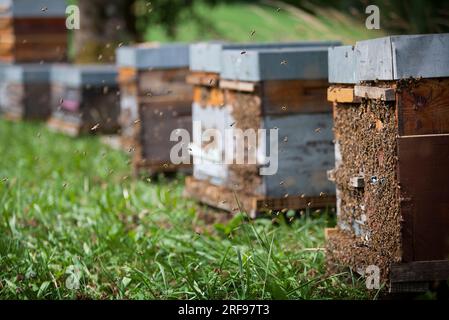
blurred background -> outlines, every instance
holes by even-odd
[[[449,31],[449,2],[433,0],[379,0],[375,1],[361,0],[239,0],[152,0],[72,0],[71,3],[79,5],[81,13],[81,30],[74,33],[70,54],[77,62],[89,62],[101,60],[109,63],[113,58],[114,51],[117,45],[149,41],[189,41],[219,39],[237,42],[268,41],[317,40],[340,40],[347,44],[351,44],[359,40],[394,34],[440,33]],[[368,30],[364,24],[369,14],[365,13],[366,7],[374,4],[380,8],[380,30]]]

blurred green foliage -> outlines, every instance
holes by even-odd
[[[381,28],[385,29],[391,33],[394,32],[405,34],[430,33],[440,33],[449,31],[449,1],[433,0],[376,0],[372,1],[364,0],[284,0],[284,2],[306,9],[313,13],[320,7],[330,7],[338,9],[341,12],[356,16],[360,16],[365,15],[365,10],[368,5],[376,5],[380,8],[381,18]]]

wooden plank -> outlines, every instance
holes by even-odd
[[[137,80],[138,70],[132,67],[120,67],[118,70],[118,77],[117,79],[120,84],[121,85],[127,83],[134,82]]]
[[[400,209],[403,222],[402,231],[403,262],[438,260],[446,259],[449,255],[449,188],[446,187],[449,179],[449,134],[442,135],[430,135],[402,137],[398,138],[398,178],[400,187]]]
[[[255,213],[254,201],[254,197],[250,195],[242,195],[241,193],[237,194],[226,188],[214,185],[205,180],[199,180],[192,177],[187,177],[186,180],[184,193],[184,197],[193,199],[199,202],[215,208],[229,212],[239,212],[241,209],[249,214],[252,212]]]
[[[409,263],[397,264],[393,264],[391,267],[390,279],[392,283],[422,282],[445,281],[449,280],[449,260],[437,260],[433,261],[417,261]]]
[[[139,96],[166,96],[170,95],[174,96],[185,97],[182,99],[191,99],[192,93],[192,86],[186,83],[185,79],[188,74],[188,68],[182,69],[160,70],[153,70],[139,71],[137,79]]]
[[[430,289],[430,283],[428,282],[399,282],[397,283],[390,283],[389,289],[389,293],[392,294],[396,293],[401,294],[412,293],[416,294],[417,293],[425,293],[429,291]]]
[[[68,35],[65,33],[61,33],[57,34],[16,34],[0,35],[0,43],[15,43],[19,44],[24,43],[35,44],[58,45],[65,44],[68,40]]]
[[[219,75],[215,73],[197,72],[193,72],[188,74],[186,78],[186,82],[193,85],[198,85],[212,87],[218,86],[219,82]]]
[[[193,101],[197,103],[202,106],[217,107],[222,107],[224,104],[224,94],[222,89],[218,88],[211,88],[207,87],[207,88],[200,86],[195,86],[193,92]]]
[[[335,205],[335,197],[331,196],[315,197],[304,197],[294,196],[283,198],[267,198],[240,192],[237,193],[229,188],[214,185],[206,181],[198,180],[192,177],[186,178],[185,196],[195,199],[203,203],[216,208],[230,212],[238,212],[241,207],[251,218],[255,218],[259,214],[272,210],[279,211],[286,209],[298,210],[308,208],[323,208]]]
[[[65,60],[67,52],[66,53],[67,48],[65,44],[60,46],[51,46],[49,49],[49,46],[42,44],[21,44],[14,47],[11,51],[7,52],[0,52],[0,60],[12,61],[19,62],[34,62],[38,61],[51,62],[61,62]]]
[[[268,115],[299,113],[317,113],[330,112],[332,111],[331,104],[328,103],[326,99],[326,91],[328,84],[326,80],[283,80],[279,81],[265,81],[261,83],[261,91],[264,113]]]
[[[335,206],[336,199],[335,196],[330,196],[326,195],[321,197],[314,197],[290,196],[282,198],[256,198],[256,207],[257,211],[275,210],[292,209],[319,208],[325,208],[329,206]]]
[[[47,123],[47,125],[50,130],[63,133],[69,136],[75,137],[79,135],[80,133],[80,128],[78,124],[63,121],[60,119],[55,117],[51,117]]]
[[[255,92],[258,86],[258,84],[253,82],[248,82],[229,80],[221,80],[219,84],[219,87],[223,89],[228,89],[237,91],[248,92]]]
[[[357,97],[384,101],[395,101],[396,99],[396,93],[395,89],[389,88],[376,87],[366,86],[355,86],[354,91],[355,96]]]
[[[192,165],[183,164],[175,165],[170,163],[162,162],[157,162],[151,163],[145,160],[146,159],[141,159],[141,161],[134,161],[133,168],[134,173],[136,176],[147,175],[151,176],[156,175],[162,173],[173,173],[178,172],[186,174],[191,174],[192,169]]]
[[[354,87],[341,87],[333,86],[328,88],[327,95],[327,100],[331,102],[338,103],[359,103],[361,102],[361,98],[356,96],[354,91]]]
[[[190,116],[192,112],[191,100],[187,99],[181,99],[174,97],[138,97],[139,108],[141,112],[154,112],[155,116],[159,117],[162,116],[168,116],[176,118],[182,116]]]
[[[0,18],[0,25],[3,24],[12,25],[16,34],[27,33],[51,33],[56,32],[67,33],[67,31],[65,23],[66,19],[65,17],[57,18],[48,17],[44,19],[42,18],[14,18],[10,19],[6,18]],[[3,19],[10,20],[5,22]]]
[[[4,30],[2,29],[12,28],[13,23],[13,19],[10,17],[0,17],[0,29]]]
[[[398,95],[397,107],[398,117],[399,135],[404,136],[412,135],[435,134],[440,134],[449,133],[449,79],[425,79],[421,80],[415,85],[401,89]]]

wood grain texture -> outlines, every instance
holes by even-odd
[[[357,97],[369,99],[385,101],[395,101],[396,97],[395,90],[391,88],[376,87],[366,86],[355,86],[354,89],[356,98]]]
[[[254,92],[258,89],[258,84],[255,82],[248,82],[229,80],[220,80],[220,85],[219,83],[220,88],[244,92]]]
[[[195,86],[193,90],[193,101],[197,103],[202,106],[221,107],[224,105],[224,95],[223,90],[219,88],[199,86]]]
[[[148,70],[144,71],[140,70],[138,73],[138,84],[139,96],[164,96],[169,95],[178,96],[182,96],[187,99],[191,99],[192,91],[192,85],[186,83],[186,77],[188,73],[188,69],[155,70]]]
[[[431,135],[404,137],[398,138],[398,175],[400,186],[402,229],[403,260],[404,262],[448,259],[449,255],[449,188],[446,187],[449,180],[449,134],[442,135]]]
[[[306,113],[316,113],[331,112],[331,105],[326,99],[326,92],[328,85],[327,81],[323,80],[284,80],[280,81],[265,81],[261,83],[263,106],[264,114],[268,115],[281,114]]]
[[[398,119],[399,133],[401,136],[431,134],[440,134],[449,133],[449,79],[426,79],[421,81],[415,86],[402,89],[398,94]]]
[[[65,17],[57,18],[39,17],[37,18],[0,18],[0,61],[7,62],[33,62],[42,60],[46,62],[59,62],[66,60],[66,55],[68,39],[68,33],[65,24]]]
[[[120,85],[125,84],[129,84],[130,82],[134,82],[137,80],[138,70],[132,67],[120,67],[118,71],[118,79],[117,79]]]
[[[327,99],[329,102],[338,103],[360,103],[362,98],[355,96],[354,87],[333,86],[328,88],[327,95]]]
[[[198,85],[212,87],[217,87],[219,83],[219,74],[214,73],[200,72],[192,72],[188,74],[186,78],[186,82],[193,85]]]
[[[424,282],[443,281],[447,281],[449,278],[449,260],[438,260],[434,261],[420,261],[408,263],[398,264],[393,264],[391,267],[391,275],[390,277],[391,283]]]
[[[234,212],[245,211],[251,218],[255,218],[260,214],[266,213],[271,210],[280,211],[286,209],[298,210],[308,208],[324,208],[328,206],[333,206],[335,202],[335,197],[330,196],[318,197],[298,197],[274,198],[262,197],[240,192],[237,193],[229,188],[214,185],[206,181],[201,181],[189,176],[186,180],[184,196],[193,199],[210,206],[229,212]]]

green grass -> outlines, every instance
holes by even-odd
[[[379,37],[385,34],[381,31],[373,31],[365,29],[365,21],[361,19],[356,20],[348,14],[343,14],[335,10],[315,8],[317,15],[312,15],[300,9],[289,6],[285,7],[281,4],[282,8],[278,11],[277,2],[268,5],[258,1],[252,3],[223,3],[216,6],[209,6],[202,4],[194,6],[196,17],[187,11],[180,19],[177,29],[177,34],[175,39],[168,37],[163,27],[156,25],[149,26],[146,35],[146,40],[163,42],[170,41],[184,41],[188,42],[218,39],[239,42],[294,41],[305,40],[339,40],[352,45],[357,40]]]
[[[11,123],[0,120],[0,299],[278,299],[330,299],[347,298],[360,299],[369,297],[361,282],[347,274],[325,275],[323,228],[333,223],[333,219],[326,215],[316,216],[312,213],[306,217],[295,218],[290,225],[280,216],[273,221],[265,218],[250,223],[237,214],[231,221],[223,222],[223,215],[206,209],[189,200],[182,198],[183,180],[137,181],[129,178],[130,168],[127,155],[104,146],[97,138],[87,137],[76,139],[49,132],[41,125],[26,123]],[[79,289],[70,284],[76,276],[80,277]],[[205,223],[212,219],[218,223]]]

